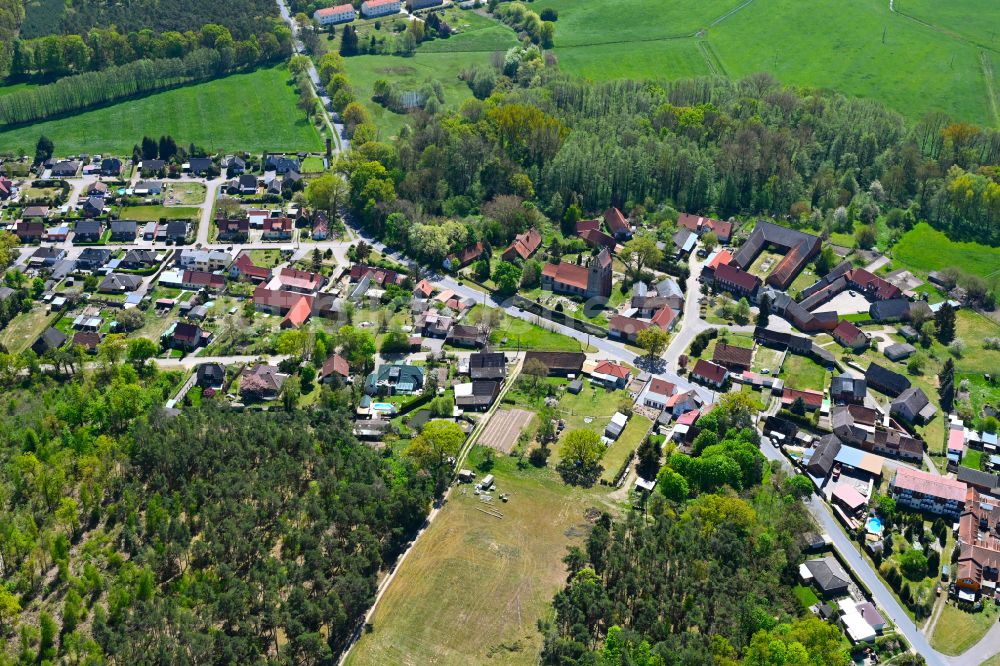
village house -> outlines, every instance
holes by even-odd
[[[217,389],[222,387],[225,381],[226,372],[224,365],[217,363],[205,363],[199,365],[196,372],[196,383],[199,387]]]
[[[862,350],[868,346],[868,336],[859,328],[848,320],[842,320],[831,333],[834,339],[842,346],[856,352]]]
[[[674,395],[675,385],[662,379],[657,377],[653,377],[640,394],[639,401],[644,406],[657,410],[664,410],[670,398]]]
[[[318,379],[324,383],[328,383],[336,379],[346,381],[350,379],[350,369],[348,361],[337,353],[333,353],[324,362],[318,373]]]
[[[476,352],[469,355],[469,372],[471,380],[490,379],[501,380],[506,376],[506,360],[504,352]]]
[[[477,326],[455,324],[451,328],[446,335],[446,343],[454,346],[469,347],[484,347],[487,341],[486,336]]]
[[[103,227],[99,220],[86,219],[76,222],[74,229],[74,243],[95,243],[99,241],[103,232]]]
[[[867,392],[867,385],[864,378],[857,378],[845,372],[832,378],[831,382],[830,393],[831,399],[838,404],[863,404],[865,396]]]
[[[454,385],[455,405],[464,410],[473,410],[478,411],[487,409],[498,397],[502,382],[491,380],[476,380],[466,383]]]
[[[55,247],[40,247],[32,253],[29,259],[29,265],[33,266],[52,267],[66,258],[66,251],[61,248]]]
[[[805,409],[809,411],[815,411],[821,407],[823,399],[823,395],[821,392],[809,390],[799,390],[787,387],[782,390],[781,401],[783,407],[788,408],[792,406],[798,399],[802,399]]]
[[[301,169],[301,163],[297,158],[274,154],[270,154],[265,158],[264,171],[273,171],[279,175],[283,175],[292,171],[299,172]]]
[[[121,260],[120,267],[129,270],[141,270],[154,265],[158,263],[155,253],[149,250],[139,249],[128,250]]]
[[[93,331],[77,331],[72,338],[72,345],[83,348],[89,354],[95,354],[100,343],[102,338],[100,333]]]
[[[608,321],[608,333],[609,337],[633,343],[635,342],[639,333],[649,327],[651,323],[638,319],[618,314],[614,314]]]
[[[42,334],[36,339],[31,348],[38,356],[42,356],[48,352],[57,350],[64,346],[69,338],[61,331],[51,326],[44,330]]]
[[[521,234],[517,234],[511,244],[506,248],[502,254],[502,260],[513,263],[518,259],[523,261],[528,259],[536,252],[542,241],[542,237],[536,228],[532,228]]]
[[[691,375],[692,380],[717,388],[721,388],[725,383],[729,375],[728,370],[724,367],[711,362],[699,359],[692,370]]]
[[[280,324],[280,328],[285,329],[298,329],[311,317],[314,300],[312,296],[300,295],[293,303]]]
[[[294,221],[287,217],[279,217],[264,219],[262,230],[262,240],[269,241],[278,241],[291,240],[294,228]]]
[[[112,242],[123,242],[130,243],[135,241],[138,230],[138,222],[131,220],[113,220],[110,226],[111,233],[110,238]]]
[[[604,360],[596,363],[589,372],[592,382],[595,382],[608,389],[623,389],[627,384],[631,377],[631,373],[627,367],[615,362]]]
[[[40,242],[44,237],[46,230],[45,224],[40,221],[21,221],[15,225],[14,233],[22,244],[30,244]]]
[[[549,376],[566,376],[571,375],[578,376],[581,372],[584,363],[586,359],[586,354],[581,352],[538,351],[529,351],[525,353],[524,362],[525,367],[534,362],[539,362],[547,368]]]
[[[182,274],[181,284],[184,289],[196,291],[202,289],[215,292],[220,291],[225,288],[226,281],[224,275],[197,270],[184,270]]]
[[[221,218],[217,218],[216,223],[218,230],[218,239],[222,242],[233,242],[240,243],[244,242],[248,239],[250,226],[249,220],[245,218],[229,219]]]
[[[102,267],[110,261],[112,254],[109,249],[97,247],[87,247],[82,250],[77,260],[77,269],[83,271],[94,271]]]
[[[617,241],[611,236],[598,229],[587,229],[579,234],[579,237],[587,243],[591,248],[598,249],[605,249],[613,254],[616,250],[617,246]]]
[[[900,374],[887,369],[875,363],[871,363],[866,371],[865,377],[868,387],[894,398],[898,396],[911,386],[908,378]]]
[[[177,322],[164,335],[164,342],[168,347],[188,352],[193,351],[201,345],[202,339],[202,329],[196,325],[183,322]]]
[[[713,273],[713,281],[716,289],[729,292],[738,297],[742,296],[752,299],[762,284],[761,279],[737,267],[727,264],[720,264]]]
[[[622,213],[617,207],[611,207],[604,211],[603,216],[604,221],[610,233],[616,240],[624,242],[630,239],[632,235],[630,227],[627,220]]]
[[[477,259],[483,254],[484,247],[481,241],[464,248],[460,251],[445,258],[443,262],[443,267],[447,270],[456,271],[468,265]]]
[[[719,340],[716,344],[713,354],[712,361],[717,364],[724,366],[730,370],[740,372],[751,369],[753,354],[753,349],[731,345],[723,341]]]
[[[179,253],[177,262],[180,267],[187,269],[194,269],[204,271],[221,271],[226,269],[230,265],[231,257],[229,253],[223,250],[210,250],[184,249]]]
[[[365,382],[364,390],[369,395],[383,395],[414,394],[422,389],[424,382],[424,374],[423,369],[417,366],[400,363],[383,365],[368,375]]]
[[[245,367],[240,376],[240,396],[246,401],[274,400],[278,397],[287,375],[281,374],[277,367],[261,363]]]
[[[925,423],[932,419],[936,413],[936,407],[929,400],[923,390],[917,387],[909,387],[891,402],[890,413],[894,416],[915,424]]]
[[[899,362],[904,360],[916,353],[916,348],[912,345],[908,343],[895,343],[884,347],[883,352],[884,356],[891,361],[895,362]]]
[[[710,231],[714,233],[720,242],[724,243],[728,243],[731,238],[733,225],[731,222],[712,219],[684,213],[680,213],[677,222],[678,226],[685,228],[699,235],[700,236]]]
[[[135,291],[142,283],[142,279],[140,276],[121,273],[109,273],[98,286],[98,291],[102,293],[123,293]]]

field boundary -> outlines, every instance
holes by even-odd
[[[997,99],[997,92],[994,86],[994,73],[992,59],[988,52],[982,51],[980,54],[980,60],[984,77],[990,109],[993,115],[994,125],[1000,128],[1000,104]]]
[[[698,40],[698,46],[709,68],[713,74],[723,76],[729,78],[728,72],[709,41],[703,38]]]

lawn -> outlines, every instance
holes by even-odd
[[[893,248],[892,255],[896,262],[916,273],[924,273],[949,267],[958,267],[964,272],[982,277],[996,273],[1000,265],[1000,249],[971,242],[958,242],[950,240],[944,233],[932,228],[928,223],[920,223],[903,235]]]
[[[85,112],[66,118],[52,120],[0,133],[0,145],[30,149],[42,133],[52,139],[60,154],[105,152],[130,153],[133,146],[143,135],[158,136],[169,133],[181,145],[196,144],[210,151],[273,151],[319,150],[322,146],[318,132],[296,107],[297,96],[292,86],[287,68],[281,66],[261,69],[175,89]]]
[[[167,185],[166,199],[169,199],[170,203],[176,205],[200,205],[204,203],[206,198],[207,188],[203,183],[185,182],[173,183]]]
[[[250,251],[250,257],[256,265],[267,268],[272,268],[281,262],[281,250],[256,249]]]
[[[982,451],[977,449],[967,448],[961,462],[963,466],[978,470],[981,469],[981,460],[983,453]]]
[[[302,173],[306,174],[309,173],[319,173],[323,171],[323,159],[320,157],[312,155],[307,157],[302,161],[301,168]]]
[[[123,207],[119,218],[143,222],[152,221],[158,221],[162,218],[171,219],[191,220],[198,219],[200,215],[200,209],[195,207],[150,205],[146,206],[131,206]]]
[[[631,452],[635,451],[642,442],[652,423],[649,419],[641,415],[635,414],[629,420],[624,430],[617,440],[606,449],[601,461],[604,470],[601,476],[601,480],[609,484],[613,482],[620,468]]]
[[[501,519],[479,511],[484,505],[468,486],[454,490],[444,508],[403,562],[372,617],[373,632],[364,633],[345,663],[354,666],[373,664],[537,664],[542,641],[536,622],[549,615],[552,596],[565,583],[566,571],[561,560],[568,545],[584,546],[589,525],[584,512],[593,507],[604,508],[600,491],[566,487],[551,469],[517,469],[513,458],[499,455],[493,470],[498,491],[510,494],[510,502],[492,506],[505,516]],[[475,449],[470,468],[482,450]]]
[[[786,387],[801,390],[815,390],[820,391],[824,390],[828,374],[827,370],[808,357],[792,354],[787,354],[779,376],[784,377]]]
[[[783,352],[769,347],[759,346],[756,351],[753,358],[752,371],[759,372],[766,369],[773,373],[778,367],[778,363],[782,360]]]
[[[914,121],[933,111],[943,111],[958,119],[994,126],[981,54],[983,44],[994,50],[998,44],[996,2],[987,10],[981,0],[962,0],[944,5],[927,0],[902,0],[896,5],[953,33],[949,34],[890,12],[886,0],[858,0],[848,4],[827,0],[805,3],[795,0],[755,0],[726,16],[743,3],[738,0],[709,0],[700,4],[676,0],[582,0],[569,4],[555,0],[540,0],[530,6],[536,12],[548,7],[559,11],[554,48],[562,70],[594,80],[609,80],[618,78],[671,79],[716,74],[737,78],[767,70],[785,84],[837,90],[852,95],[877,99]],[[985,52],[993,61],[993,72],[999,71],[996,55]]]
[[[819,602],[819,598],[815,593],[812,587],[799,584],[793,587],[792,591],[795,596],[806,610]]]
[[[556,351],[580,351],[582,346],[579,340],[545,329],[535,324],[503,314],[498,325],[492,330],[490,335],[491,347],[495,350],[522,350],[526,349]],[[468,322],[477,322],[482,314],[484,306],[476,305],[467,317]],[[489,308],[493,313],[497,312],[494,308]]]
[[[936,649],[945,654],[952,655],[957,655],[961,654],[977,643],[997,621],[1000,610],[995,602],[985,600],[983,611],[976,613],[965,612],[950,604],[945,605],[930,637],[930,644]]]
[[[45,329],[53,323],[58,315],[48,313],[44,306],[38,306],[25,313],[21,313],[9,322],[6,327],[0,330],[0,343],[11,353],[20,353],[32,345]]]

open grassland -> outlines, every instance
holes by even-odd
[[[453,491],[447,504],[400,567],[372,617],[373,632],[364,634],[346,661],[351,666],[374,664],[402,664],[407,665],[536,664],[542,641],[535,622],[548,615],[551,598],[565,581],[565,568],[561,561],[567,545],[583,546],[588,523],[584,513],[591,507],[603,508],[601,492],[565,486],[552,470],[518,470],[512,458],[500,455],[493,470],[498,491],[512,495],[509,503],[494,502],[492,507],[504,514],[502,520],[477,510],[486,506],[466,486],[467,492]]]
[[[963,611],[950,604],[945,605],[931,635],[930,640],[932,646],[945,654],[952,655],[959,655],[975,645],[996,622],[1000,609],[995,602],[986,600],[982,611],[974,613]]]
[[[457,78],[461,70],[476,64],[483,66],[489,65],[490,53],[425,52],[421,46],[413,57],[378,55],[357,56],[346,59],[347,74],[358,99],[363,103],[385,139],[396,135],[407,121],[407,115],[394,113],[372,101],[375,80],[383,79],[405,91],[420,91],[428,81],[439,81],[443,87],[446,108],[455,108],[473,95],[467,85]]]
[[[0,343],[9,351],[16,354],[22,352],[31,346],[46,328],[51,325],[57,319],[58,315],[54,313],[50,314],[44,307],[34,307],[29,311],[18,315],[7,324],[0,332]]]
[[[107,152],[130,153],[133,146],[145,135],[157,136],[169,134],[181,145],[196,144],[212,151],[317,150],[322,147],[318,132],[295,106],[297,98],[286,67],[271,67],[175,89],[85,112],[66,118],[48,121],[0,133],[0,146],[30,150],[41,133],[53,140],[59,154]]]
[[[878,99],[914,121],[931,111],[944,111],[959,119],[995,126],[1000,122],[992,108],[987,75],[994,90],[1000,89],[997,75],[999,53],[982,50],[1000,48],[1000,5],[964,0],[944,6],[927,0],[901,0],[903,8],[931,26],[890,10],[887,0],[856,0],[848,4],[825,0],[805,4],[796,0],[710,1],[696,4],[682,0],[583,0],[569,5],[555,0],[541,0],[530,5],[535,12],[550,7],[559,10],[554,47],[562,69],[597,81],[624,77],[666,79],[711,74],[740,77],[767,70],[786,84],[839,90],[847,94]]]
[[[120,214],[121,219],[133,220],[142,222],[155,221],[162,219],[171,219],[190,220],[197,219],[200,214],[200,209],[195,207],[175,206],[170,207],[154,205],[138,206],[123,207]]]
[[[995,248],[972,242],[958,242],[950,240],[944,233],[933,228],[928,223],[920,223],[901,237],[892,250],[893,258],[910,270],[920,274],[949,267],[956,267],[967,273],[984,277],[997,274],[1000,269],[1000,248]]]
[[[1000,4],[981,0],[952,0],[945,3],[932,0],[894,0],[894,7],[897,12],[906,15],[945,31],[962,37],[985,47],[1000,51]]]

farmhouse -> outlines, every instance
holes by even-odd
[[[443,262],[444,268],[448,270],[458,270],[468,265],[480,257],[483,254],[484,248],[482,241],[466,247],[457,253],[449,255]]]
[[[740,347],[728,344],[720,340],[716,344],[712,360],[716,364],[724,366],[735,371],[740,371],[749,370],[752,364],[753,350],[749,348]]]
[[[348,3],[316,10],[313,15],[314,19],[321,27],[345,22],[349,22],[355,19],[356,15],[353,5]]]
[[[868,343],[868,336],[859,328],[848,320],[842,320],[831,333],[834,338],[841,346],[857,351],[861,350],[867,347]]]
[[[794,230],[764,221],[759,221],[751,235],[734,257],[734,263],[745,271],[765,248],[773,246],[785,251],[785,256],[777,265],[767,278],[767,283],[785,291],[806,264],[820,250],[821,239],[817,236]]]
[[[737,267],[727,264],[721,264],[716,269],[713,276],[713,280],[717,289],[729,292],[736,296],[745,296],[751,299],[761,285],[761,280],[756,276],[752,275]]]
[[[631,342],[635,342],[639,333],[649,327],[651,323],[619,314],[615,314],[608,320],[608,327],[609,337]]]
[[[710,231],[714,233],[721,243],[728,243],[731,237],[733,225],[731,222],[717,220],[684,213],[680,213],[678,217],[678,226],[685,228],[701,236],[705,233]]]
[[[923,390],[917,387],[909,387],[891,402],[890,413],[912,423],[923,423],[932,419],[936,413],[936,407],[929,400]]]
[[[805,407],[808,411],[814,411],[822,406],[823,396],[821,392],[809,390],[799,390],[787,387],[782,390],[781,399],[782,405],[787,408],[794,404],[798,399],[802,400]]]
[[[611,207],[604,211],[603,216],[604,221],[609,231],[614,238],[620,241],[627,241],[632,236],[628,221],[617,207]]]
[[[819,479],[825,479],[830,473],[842,446],[840,439],[835,435],[830,434],[823,437],[814,449],[805,466],[807,471],[810,475]]]
[[[578,375],[581,371],[587,355],[582,352],[561,352],[527,351],[524,360],[525,366],[532,361],[540,361],[548,370],[549,376],[566,376],[571,374]]]
[[[513,241],[504,251],[502,255],[502,260],[513,263],[517,259],[525,260],[529,258],[536,252],[542,241],[541,236],[537,229],[532,228],[521,234],[516,235]]]
[[[675,389],[675,385],[655,376],[645,387],[639,397],[639,402],[645,406],[659,410],[665,409],[670,398],[674,395]]]

